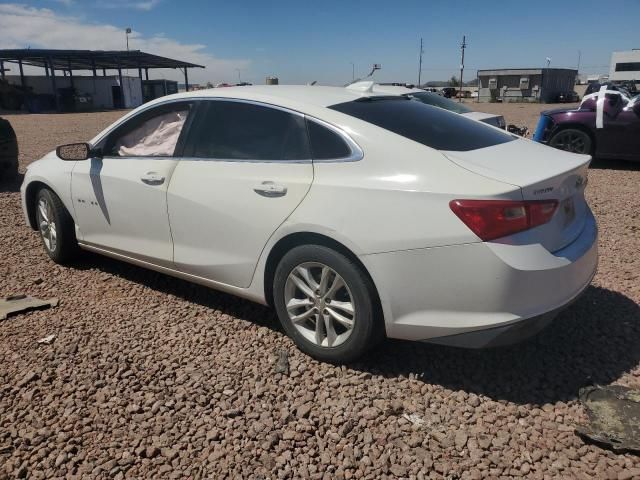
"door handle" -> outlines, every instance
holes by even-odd
[[[264,181],[253,189],[258,194],[262,196],[269,197],[280,197],[286,195],[287,189],[285,186],[277,184],[271,181]]]
[[[164,183],[165,179],[165,177],[155,172],[147,172],[146,174],[141,177],[141,181],[146,184],[151,185],[160,185]]]

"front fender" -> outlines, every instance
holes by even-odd
[[[72,172],[76,162],[63,161],[56,156],[55,152],[51,152],[40,160],[33,163],[29,166],[23,180],[21,188],[21,197],[23,210],[27,224],[33,229],[37,229],[35,222],[35,215],[34,202],[36,193],[40,188],[45,187],[53,191],[61,200],[67,210],[68,210],[75,222],[76,218],[73,206],[71,184]]]

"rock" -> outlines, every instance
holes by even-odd
[[[311,402],[307,402],[307,403],[300,405],[296,410],[296,416],[299,418],[307,418],[312,410],[312,406],[313,406]]]
[[[37,372],[33,371],[29,371],[26,375],[23,376],[21,380],[16,385],[20,388],[35,380],[39,379],[39,375]]]
[[[380,411],[378,408],[374,407],[369,407],[362,409],[360,412],[360,416],[365,419],[368,420],[372,420],[376,418],[380,415]]]
[[[467,443],[468,437],[467,433],[461,430],[458,430],[455,435],[454,441],[455,445],[458,450],[462,450],[466,445]]]
[[[145,449],[145,458],[151,459],[155,458],[159,453],[160,455],[160,450],[159,448],[154,446],[150,446]]]

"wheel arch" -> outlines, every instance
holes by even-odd
[[[25,190],[25,203],[29,225],[34,230],[38,230],[35,211],[35,199],[38,191],[43,188],[47,188],[61,198],[55,188],[41,180],[32,180],[27,186]]]
[[[344,255],[355,263],[370,280],[374,291],[374,299],[375,307],[383,320],[384,316],[380,296],[376,283],[368,269],[356,254],[350,249],[342,243],[328,236],[319,233],[311,232],[295,232],[287,235],[277,241],[271,249],[265,262],[263,284],[265,301],[268,305],[273,306],[273,283],[276,269],[278,264],[285,254],[291,249],[301,245],[321,245],[332,249]]]

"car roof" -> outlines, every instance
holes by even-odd
[[[256,86],[243,86],[220,88],[215,88],[175,94],[167,97],[159,97],[157,104],[170,98],[171,100],[195,98],[230,98],[261,102],[297,109],[305,106],[320,107],[326,107],[359,99],[359,98],[381,96],[382,92],[360,89],[340,87],[309,85],[260,85]]]

